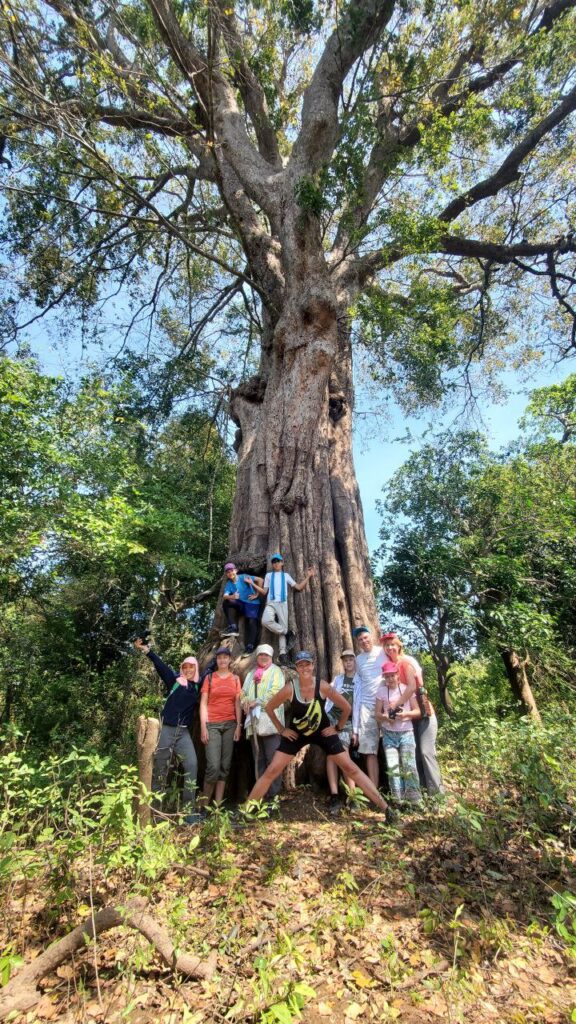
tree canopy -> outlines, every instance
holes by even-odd
[[[119,4],[57,0],[21,4],[9,0],[2,9],[2,176],[6,200],[3,242],[13,266],[5,268],[5,322],[14,326],[30,320],[30,299],[42,310],[75,303],[91,314],[95,334],[103,297],[123,294],[123,326],[142,329],[151,315],[162,330],[174,305],[187,317],[179,347],[189,354],[227,307],[241,316],[243,350],[262,335],[262,315],[277,322],[289,285],[291,262],[303,259],[302,239],[285,231],[283,208],[293,200],[318,243],[337,297],[357,314],[361,335],[388,374],[395,370],[422,400],[442,393],[441,370],[468,369],[482,353],[510,341],[522,360],[550,334],[565,351],[574,345],[573,133],[575,16],[573,2],[398,3],[376,0],[335,5],[329,2],[241,3],[213,0],[179,5],[168,0],[135,0]],[[527,306],[527,293],[539,295],[539,330],[506,322]]]

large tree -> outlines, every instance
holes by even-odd
[[[3,318],[9,326],[17,317],[17,302],[33,297],[42,310],[77,302],[94,310],[105,293],[148,291],[132,322],[167,289],[171,297],[159,311],[167,322],[172,300],[191,307],[183,352],[196,351],[205,332],[223,325],[232,308],[243,313],[249,345],[260,343],[256,367],[230,394],[230,411],[238,426],[238,477],[229,553],[240,565],[261,569],[271,551],[280,548],[296,577],[312,562],[319,575],[295,604],[300,641],[315,646],[324,669],[333,669],[353,623],[376,620],[367,549],[351,451],[353,330],[357,323],[389,373],[395,359],[416,389],[429,394],[439,389],[437,367],[464,365],[467,376],[479,354],[506,333],[503,313],[516,300],[521,276],[548,289],[558,304],[557,328],[574,343],[572,203],[574,171],[569,119],[575,108],[573,0],[431,3],[427,0],[354,0],[340,4],[310,0],[130,0],[109,5],[101,0],[6,0],[2,7],[3,66],[2,158],[8,204],[4,237],[14,266]]]

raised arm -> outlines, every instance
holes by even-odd
[[[177,678],[177,676],[173,669],[162,661],[156,653],[152,650],[141,640],[138,639],[134,641],[134,646],[139,652],[143,653],[147,656],[154,666],[165,687],[167,693],[172,689]]]
[[[307,585],[311,577],[315,576],[315,569],[312,567],[308,567],[305,576],[303,580],[294,584],[293,589],[297,591],[302,591]]]

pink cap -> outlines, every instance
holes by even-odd
[[[194,683],[199,681],[199,673],[198,662],[196,658],[192,656],[187,656],[181,663],[180,669],[182,669],[184,665],[191,664],[195,666],[195,674],[193,679]]]
[[[229,562],[225,564],[224,569],[225,572],[232,570],[235,570],[236,567],[234,563]]]
[[[383,664],[382,670],[382,674],[394,674],[398,672],[398,665],[391,661],[389,661]]]

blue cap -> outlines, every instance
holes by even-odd
[[[295,657],[295,663],[298,663],[300,661],[305,661],[314,662],[314,656],[309,652],[304,650],[297,653]]]
[[[221,646],[216,650],[215,655],[216,656],[224,654],[228,655],[232,658],[232,653],[230,649],[226,646]]]
[[[361,625],[356,627],[352,630],[352,634],[354,638],[356,638],[363,633],[369,633],[370,631],[368,627],[364,625]]]
[[[270,560],[272,563],[276,561],[284,561],[283,556],[279,553],[275,553],[271,556]]]

